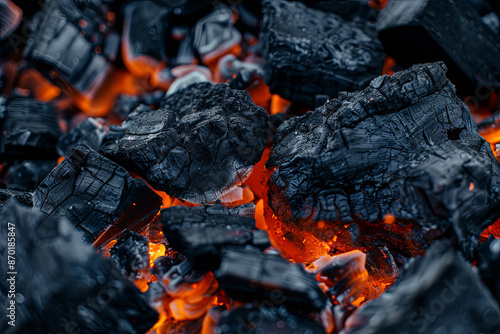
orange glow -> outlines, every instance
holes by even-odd
[[[28,68],[22,72],[18,80],[17,87],[29,90],[32,94],[35,99],[45,102],[47,102],[55,98],[61,94],[61,90],[50,82],[40,73],[36,69],[32,68]]]
[[[158,258],[162,256],[165,256],[166,250],[165,246],[162,244],[149,242],[149,258],[150,266],[153,267],[154,261]]]
[[[396,63],[395,59],[391,57],[387,56],[386,56],[382,72],[383,76],[385,74],[391,76],[394,74],[393,68],[395,67]]]
[[[247,180],[242,184],[248,186],[249,186],[253,193],[256,198],[262,198],[264,189],[263,181],[264,171],[265,165],[268,159],[271,149],[270,145],[266,147],[263,153],[260,161],[254,166],[252,171]]]
[[[264,203],[263,199],[259,199],[256,205],[254,218],[256,222],[256,227],[261,230],[266,230],[267,226],[265,221],[264,212]]]
[[[230,208],[246,204],[252,202],[255,198],[253,193],[248,186],[238,186],[230,192],[222,196],[220,199],[221,204],[225,206]]]
[[[388,4],[389,2],[389,0],[369,0],[368,2],[369,6],[375,9],[380,10],[384,9]]]
[[[492,225],[485,229],[486,230],[482,232],[481,237],[486,239],[491,235],[492,235],[496,238],[500,238],[500,219],[496,221]]]
[[[469,186],[469,191],[473,191],[474,189],[474,184],[472,181]]]
[[[292,103],[289,101],[280,97],[279,95],[275,94],[274,93],[271,97],[270,115],[273,115],[279,113],[285,113],[287,109]]]
[[[390,214],[386,214],[384,217],[383,223],[386,224],[391,225],[395,223],[396,219],[394,215]]]
[[[241,47],[239,44],[235,44],[226,49],[220,49],[222,50],[217,49],[213,50],[213,51],[202,56],[202,60],[205,65],[210,69],[212,73],[215,73],[216,68],[219,60],[224,56],[231,54],[237,56],[242,53],[241,52]]]
[[[66,157],[62,156],[58,158],[57,161],[57,165],[59,165],[65,158]]]

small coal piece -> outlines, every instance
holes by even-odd
[[[298,310],[306,312],[311,311],[320,311],[325,307],[327,299],[319,287],[317,282],[311,274],[307,273],[301,264],[292,264],[277,254],[264,254],[256,249],[240,248],[226,248],[222,250],[220,269],[215,272],[215,276],[221,287],[229,297],[239,301],[260,303],[264,301],[269,302],[275,307],[283,305],[290,309]]]
[[[57,164],[55,160],[26,160],[24,161],[17,161],[8,169],[6,181],[9,189],[24,191],[34,191],[45,177],[48,175]]]
[[[153,109],[158,109],[162,100],[165,95],[165,91],[154,91],[156,92],[142,94],[137,96],[135,95],[127,95],[123,94],[118,97],[115,101],[112,107],[112,113],[124,118],[128,116],[138,107],[142,104],[154,107]]]
[[[107,131],[107,127],[103,119],[93,118],[87,118],[77,126],[66,133],[61,138],[60,137],[56,147],[59,155],[64,156],[68,155],[71,150],[80,143],[84,143],[95,150],[99,150]]]
[[[40,212],[19,206],[10,200],[4,207],[0,215],[0,234],[5,237],[0,240],[0,260],[7,266],[8,249],[7,237],[8,233],[14,231],[16,240],[14,269],[9,270],[2,265],[0,289],[2,296],[0,303],[2,309],[7,310],[14,298],[7,298],[9,291],[15,288],[15,328],[7,323],[12,320],[7,315],[0,323],[0,332],[7,334],[20,333],[121,333],[146,333],[158,319],[158,314],[148,306],[147,302],[134,285],[121,276],[120,270],[107,260],[95,253],[95,249],[82,243],[79,235],[67,222],[56,217],[47,217]],[[9,271],[16,271],[15,281],[7,280],[12,277]]]
[[[492,294],[500,304],[500,239],[495,239],[492,235],[488,240],[481,245],[478,250],[477,267],[479,271],[479,274],[482,280],[490,290]]]
[[[345,334],[382,333],[435,333],[439,332],[459,334],[474,333],[500,333],[500,310],[497,303],[470,264],[465,261],[463,257],[454,251],[450,243],[446,242],[438,242],[429,249],[427,256],[411,260],[394,284],[378,299],[368,302],[361,306],[356,313],[347,320]]]
[[[92,243],[98,247],[120,234],[126,229],[139,230],[152,220],[157,213],[161,204],[161,199],[142,179],[135,179],[122,167],[106,158],[90,148],[85,144],[80,144],[47,176],[34,193],[34,207],[51,216],[64,217],[78,230],[82,232],[82,238],[85,242]]]
[[[247,179],[253,167],[261,158],[270,126],[268,116],[264,109],[255,105],[246,91],[233,90],[223,84],[198,83],[168,97],[163,103],[162,109],[140,113],[127,123],[125,134],[116,144],[102,150],[105,155],[143,178],[157,190],[165,191],[169,195],[195,203],[211,203],[232,190]]]
[[[111,259],[115,261],[123,276],[132,281],[144,279],[149,275],[150,268],[149,259],[149,251],[148,238],[135,232],[125,231],[109,251]]]
[[[209,270],[216,270],[220,263],[220,252],[223,247],[252,245],[263,250],[271,246],[265,231],[256,229],[254,218],[240,216],[220,205],[203,207],[192,207],[176,206],[161,210],[163,233],[169,244],[174,250],[187,256],[193,263],[195,268]]]
[[[290,2],[282,0],[268,0],[263,2],[264,6],[264,15],[262,23],[261,36],[263,47],[265,82],[269,85],[271,93],[277,94],[286,99],[310,107],[314,107],[316,95],[327,95],[332,98],[336,97],[340,91],[357,91],[367,86],[372,79],[381,74],[384,61],[384,55],[381,44],[376,38],[368,36],[362,29],[334,14],[310,8],[300,2]]]
[[[477,94],[477,87],[487,87],[489,92],[500,90],[500,66],[497,61],[500,50],[500,36],[492,32],[482,20],[478,13],[464,0],[438,0],[434,1],[418,0],[409,3],[403,0],[393,0],[381,13],[377,19],[377,29],[385,50],[390,56],[394,57],[399,65],[410,66],[417,63],[439,61],[444,61],[449,70],[449,78],[457,87],[460,96]]]
[[[0,126],[2,133],[0,140],[0,155],[3,161],[15,158],[38,158],[47,159],[52,157],[57,159],[57,154],[55,150],[55,145],[62,134],[61,130],[59,126],[56,112],[49,104],[38,101],[28,97],[19,96],[15,96],[8,99],[4,97],[0,97]]]
[[[7,201],[12,198],[18,203],[29,207],[33,207],[33,194],[29,192],[20,191],[8,189],[0,188],[0,210],[1,210]]]

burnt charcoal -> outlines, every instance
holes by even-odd
[[[239,301],[252,302],[266,300],[276,306],[284,305],[292,309],[297,309],[305,312],[310,311],[320,311],[325,307],[327,299],[312,276],[306,272],[301,264],[292,264],[277,254],[264,254],[254,249],[236,248],[224,248],[222,252],[222,260],[219,268],[215,273],[218,282],[228,296]]]
[[[159,107],[161,102],[165,95],[165,92],[161,91],[155,91],[151,93],[146,93],[138,96],[134,95],[120,95],[115,101],[112,108],[112,112],[122,117],[126,117],[130,115],[134,110],[142,104],[154,107],[155,110]]]
[[[101,85],[111,67],[111,63],[116,57],[119,44],[119,36],[107,26],[100,0],[81,2],[70,0],[51,0],[46,2],[35,18],[33,30],[28,39],[24,53],[25,59],[33,64],[46,76],[64,86],[71,85],[80,92],[86,93]]]
[[[11,34],[17,29],[21,22],[22,14],[22,10],[15,4],[9,0],[2,0],[0,3],[0,42],[1,42],[8,38],[10,34]]]
[[[115,237],[127,229],[137,230],[150,222],[157,213],[161,204],[161,199],[142,179],[133,179],[125,169],[96,152],[85,144],[80,144],[44,179],[34,193],[34,206],[45,214],[56,217],[64,217],[81,233],[84,241],[99,246]]]
[[[8,188],[11,189],[23,191],[34,191],[40,183],[50,172],[56,165],[56,160],[26,160],[21,162],[17,161],[8,169],[7,180]]]
[[[390,56],[394,57],[399,65],[410,66],[416,63],[438,61],[444,61],[449,70],[449,78],[457,87],[459,95],[474,95],[477,87],[486,87],[491,91],[500,89],[500,66],[497,61],[497,57],[500,53],[500,36],[490,31],[476,11],[464,0],[443,0],[433,1],[419,0],[412,2],[409,7],[407,0],[390,1],[388,6],[379,16],[377,20],[377,29],[385,50]]]
[[[95,118],[87,118],[80,124],[63,135],[59,140],[56,147],[59,155],[61,156],[65,156],[76,146],[81,143],[85,143],[94,150],[99,150],[103,140],[107,132],[107,128],[104,120]]]
[[[357,19],[363,20],[365,22],[376,17],[376,11],[369,6],[369,0],[299,0],[304,3],[309,7],[323,11],[333,13],[338,15],[344,19],[351,22]]]
[[[500,304],[500,239],[496,239],[491,237],[481,245],[478,251],[477,266],[481,279],[490,290],[492,294]]]
[[[370,276],[369,278],[370,282],[373,282],[385,284],[389,284],[393,283],[399,274],[399,270],[397,265],[391,252],[386,246],[382,248],[374,249],[367,252],[366,267]]]
[[[170,86],[167,92],[166,96],[169,96],[182,90],[193,84],[203,82],[209,82],[211,81],[203,71],[194,71],[190,73],[176,79]]]
[[[380,298],[366,303],[360,307],[356,313],[347,320],[345,334],[379,333],[434,333],[438,332],[463,334],[468,333],[500,333],[500,311],[498,305],[471,266],[464,259],[461,255],[457,254],[448,242],[439,242],[430,248],[426,256],[411,261],[397,280]]]
[[[489,144],[477,134],[475,124],[466,105],[455,95],[454,86],[446,79],[444,66],[441,62],[415,66],[405,71],[377,78],[363,92],[346,94],[303,116],[293,118],[283,124],[274,138],[274,146],[266,166],[272,173],[268,181],[268,206],[287,228],[296,227],[302,223],[301,229],[311,228],[317,238],[332,237],[327,234],[353,222],[359,225],[362,245],[394,247],[410,256],[417,255],[416,249],[426,247],[425,241],[418,237],[419,226],[425,234],[435,231],[439,233],[453,232],[466,253],[471,256],[480,232],[498,218],[500,166],[492,154]],[[323,230],[314,229],[317,221],[333,222]],[[387,215],[392,215],[394,224],[383,222]],[[409,221],[415,228],[409,230]]]
[[[0,258],[2,262],[2,281],[0,285],[1,299],[0,303],[5,310],[9,305],[7,294],[12,287],[6,279],[12,276],[8,272],[15,271],[15,327],[8,325],[6,317],[0,324],[0,331],[5,334],[16,333],[131,333],[146,333],[158,319],[158,314],[148,306],[147,302],[134,285],[121,276],[120,271],[109,261],[95,253],[95,249],[84,244],[79,240],[80,236],[66,221],[47,217],[39,212],[9,202],[4,207],[0,216],[0,234],[7,237],[8,232],[14,231],[16,240],[14,269],[7,269],[8,246],[6,237],[0,241]]]
[[[233,90],[223,84],[197,83],[166,98],[162,109],[140,113],[131,120],[127,120],[125,134],[117,143],[103,150],[105,155],[143,178],[157,190],[165,191],[169,195],[195,203],[209,203],[213,202],[245,181],[251,172],[253,167],[261,158],[269,128],[269,119],[264,109],[255,105],[246,91]]]
[[[265,75],[265,82],[269,85],[271,93],[277,94],[286,99],[310,107],[314,107],[316,94],[325,94],[335,98],[340,91],[357,91],[367,86],[371,80],[381,73],[384,60],[384,54],[380,42],[375,38],[368,36],[364,31],[333,13],[329,13],[309,8],[302,3],[280,0],[278,1],[264,1],[264,15],[262,24],[261,37],[263,44],[263,51]]]
[[[215,334],[247,333],[252,334],[264,333],[269,334],[302,333],[317,334],[326,334],[325,329],[319,324],[309,318],[296,316],[288,312],[285,307],[274,308],[264,307],[259,308],[251,307],[244,307],[236,308],[230,311],[223,312],[220,320],[215,330]]]
[[[18,203],[26,206],[31,207],[33,206],[33,194],[29,192],[20,191],[8,189],[5,189],[0,187],[0,210],[1,210],[7,201],[12,198]]]
[[[4,158],[25,157],[35,158],[39,157],[43,159],[52,158],[56,158],[55,145],[58,139],[62,134],[61,130],[59,126],[56,111],[48,104],[34,100],[28,97],[16,96],[9,99],[0,97],[0,126],[2,130],[0,153]]]
[[[161,210],[163,233],[172,248],[190,258],[196,268],[211,270],[217,269],[220,263],[220,253],[222,248],[229,246],[242,246],[249,245],[264,249],[270,247],[269,240],[265,231],[256,229],[254,218],[240,216],[231,211],[220,205],[204,207],[192,207],[176,206]]]
[[[110,255],[110,259],[116,260],[117,267],[121,269],[122,275],[132,281],[143,279],[144,277],[149,275],[150,266],[149,263],[149,251],[148,238],[135,232],[125,231],[122,235],[109,251]]]

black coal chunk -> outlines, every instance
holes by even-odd
[[[460,95],[474,95],[477,87],[486,87],[491,91],[500,89],[500,66],[497,61],[500,50],[500,35],[491,32],[479,15],[465,0],[439,0],[435,1],[417,0],[410,3],[403,0],[390,1],[387,8],[381,12],[377,20],[377,31],[387,53],[396,59],[399,65],[408,66],[417,63],[437,61],[444,61],[449,70],[449,78],[456,85]]]
[[[99,150],[107,131],[104,120],[92,118],[87,118],[77,126],[66,133],[60,138],[57,144],[57,151],[60,156],[65,156],[76,146],[81,143],[85,143],[94,150]]]
[[[17,203],[30,207],[34,206],[33,205],[33,194],[29,192],[20,191],[8,189],[5,189],[0,187],[0,211],[2,208],[9,199],[14,198],[14,199]]]
[[[146,333],[158,319],[158,314],[148,306],[147,302],[134,285],[121,276],[120,270],[111,263],[95,253],[95,249],[82,243],[79,235],[66,221],[46,216],[36,211],[18,206],[12,201],[4,206],[0,216],[0,234],[5,237],[0,240],[0,257],[2,264],[0,291],[2,296],[0,304],[4,310],[8,308],[11,300],[15,300],[15,328],[7,324],[8,318],[3,319],[0,325],[0,331],[5,334],[16,333],[130,333]],[[6,269],[8,253],[7,234],[14,231],[16,240],[14,269]],[[9,291],[15,286],[15,299],[7,298]],[[15,282],[6,280],[11,277],[10,271],[15,271]]]
[[[220,320],[215,330],[215,334],[223,334],[240,333],[257,334],[261,333],[272,334],[299,333],[320,334],[326,334],[325,330],[322,325],[306,317],[302,317],[296,316],[288,312],[285,307],[274,308],[264,307],[259,308],[251,307],[242,307],[229,311],[223,312]]]
[[[8,54],[14,47],[14,51],[16,51],[17,43],[12,43],[17,39],[13,36],[16,32],[16,29],[20,26],[22,19],[23,12],[16,4],[9,0],[4,0],[0,2],[0,55],[4,56]]]
[[[28,97],[19,96],[15,96],[9,99],[0,96],[0,126],[2,131],[2,135],[0,141],[0,153],[4,159],[9,159],[19,157],[39,158],[46,159],[52,157],[57,157],[55,150],[55,145],[58,139],[62,134],[61,130],[59,126],[56,112],[49,104],[38,101]]]
[[[255,219],[238,215],[238,207],[229,210],[220,205],[201,207],[190,207],[176,206],[161,210],[163,233],[172,248],[190,258],[196,268],[211,270],[217,269],[220,263],[220,252],[224,247],[249,245],[264,249],[270,247],[270,243],[265,231],[255,229]]]
[[[147,276],[149,276],[150,265],[149,264],[149,251],[148,238],[135,232],[125,231],[109,251],[110,255],[110,259],[114,260],[121,271],[123,276],[132,281],[143,279]]]
[[[127,229],[138,230],[153,219],[159,209],[162,200],[142,179],[133,179],[124,168],[101,155],[84,144],[80,144],[47,176],[34,193],[34,207],[51,216],[64,217],[78,230],[83,232],[82,237],[84,241],[99,246]],[[100,234],[106,231],[104,235]]]
[[[8,170],[7,175],[7,184],[9,189],[24,191],[34,191],[40,183],[52,170],[56,165],[56,160],[26,160],[24,161],[15,161]]]
[[[134,110],[142,104],[154,107],[154,109],[158,109],[165,95],[165,91],[154,91],[156,92],[142,94],[137,96],[135,95],[129,95],[123,94],[118,97],[115,101],[112,107],[112,112],[120,117],[126,117],[130,115]]]
[[[411,261],[396,282],[379,298],[369,302],[360,307],[356,313],[348,319],[345,333],[350,334],[375,333],[434,333],[438,332],[463,334],[468,333],[500,333],[500,310],[498,305],[473,269],[471,265],[467,263],[461,255],[457,254],[448,242],[439,242],[430,248],[426,256]]]
[[[106,14],[101,0],[89,1],[57,0],[51,0],[46,2],[33,21],[33,30],[28,39],[24,54],[26,60],[36,65],[37,69],[49,78],[66,86],[70,84],[80,92],[88,92],[102,83],[107,73],[111,68],[111,63],[116,57],[119,44],[119,36],[109,28],[105,19]]]
[[[274,139],[274,146],[265,168],[273,172],[268,181],[268,204],[272,211],[287,226],[314,227],[318,220],[332,222],[331,230],[355,222],[359,225],[362,243],[372,242],[380,246],[383,239],[389,248],[398,238],[389,235],[397,230],[395,226],[404,222],[414,222],[426,233],[430,231],[446,232],[451,230],[470,257],[480,232],[498,217],[500,182],[500,166],[493,156],[489,145],[476,131],[476,126],[467,107],[455,94],[454,86],[446,79],[443,63],[431,63],[412,67],[391,77],[383,76],[376,79],[363,92],[346,94],[301,117],[296,117],[281,125]],[[403,243],[417,241],[409,237],[407,229],[400,237]],[[382,224],[388,213],[396,218],[395,224]],[[320,239],[325,236],[325,230],[312,229]]]
[[[487,241],[482,244],[478,250],[477,267],[479,271],[479,274],[482,280],[490,290],[493,295],[500,304],[500,239],[495,239],[494,237],[490,237]]]
[[[270,128],[268,116],[264,109],[255,105],[247,92],[230,89],[227,85],[222,84],[198,83],[166,98],[162,109],[140,113],[131,120],[125,134],[118,142],[103,151],[105,155],[143,178],[156,189],[163,191],[170,195],[195,203],[208,203],[213,202],[246,180],[255,164],[259,161],[265,147],[265,141]]]
[[[320,311],[325,307],[327,298],[322,292],[313,276],[307,273],[301,264],[292,264],[277,254],[264,254],[257,250],[245,248],[224,248],[222,252],[222,260],[219,268],[215,273],[218,282],[227,295],[234,299],[246,302],[266,301],[272,303],[275,307],[284,305],[291,309],[305,311]]]
[[[375,38],[368,36],[362,29],[334,14],[309,8],[300,2],[277,1],[264,1],[264,13],[261,32],[265,72],[265,81],[269,86],[272,93],[278,94],[284,98],[303,105],[314,107],[316,95],[327,95],[331,97],[336,97],[340,91],[357,91],[367,86],[371,80],[381,73],[384,60],[384,56],[380,42]]]

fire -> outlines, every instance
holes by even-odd
[[[155,243],[149,242],[149,258],[150,266],[153,267],[154,263],[154,261],[158,258],[162,256],[165,256],[166,252],[166,246],[160,243]]]

